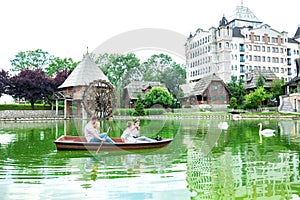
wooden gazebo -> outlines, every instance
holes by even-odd
[[[85,119],[95,114],[98,118],[105,119],[109,118],[113,114],[114,100],[114,90],[112,85],[106,76],[87,53],[79,64],[64,82],[63,84],[58,87],[60,91],[59,92],[63,98],[65,107],[64,112],[64,117],[69,118],[71,114],[70,109],[72,105],[72,114],[77,117]]]

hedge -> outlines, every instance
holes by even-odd
[[[32,108],[30,104],[0,104],[0,110],[32,110]],[[51,110],[51,106],[49,105],[39,104],[35,104],[34,106],[34,110]],[[64,108],[64,106],[63,105],[59,105],[59,110],[63,110]],[[55,110],[55,105],[54,108]]]
[[[132,116],[134,111],[134,109],[126,109],[120,108],[115,110],[114,115],[119,116]],[[146,116],[151,115],[161,115],[165,113],[165,109],[161,109],[163,108],[159,109],[145,109],[146,115]]]

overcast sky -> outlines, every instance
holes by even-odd
[[[70,57],[77,61],[81,60],[87,46],[91,52],[98,46],[112,37],[127,31],[144,28],[162,28],[177,32],[188,36],[190,32],[194,33],[197,28],[201,28],[206,30],[213,26],[217,28],[219,21],[224,14],[228,19],[237,5],[241,5],[241,0],[182,0],[180,1],[172,0],[76,0],[3,0],[0,3],[0,67],[6,69],[11,69],[10,62],[19,51],[34,50],[39,48],[61,58]],[[300,21],[298,9],[300,5],[299,0],[287,0],[283,1],[265,0],[243,0],[243,5],[249,7],[259,20],[270,25],[274,29],[281,31],[287,31],[290,37],[294,36]]]

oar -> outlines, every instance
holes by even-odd
[[[110,126],[107,131],[107,133],[106,137],[102,138],[104,139],[102,140],[100,145],[96,153],[97,155],[99,151],[100,150],[103,143],[105,139],[108,135],[108,133],[110,129]]]

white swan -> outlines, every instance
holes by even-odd
[[[227,122],[221,122],[218,124],[218,128],[222,130],[227,130],[229,126]]]
[[[272,129],[266,129],[262,130],[262,123],[257,124],[260,126],[259,132],[260,138],[260,143],[262,143],[262,136],[266,137],[270,137],[275,136],[274,132],[276,131]]]

